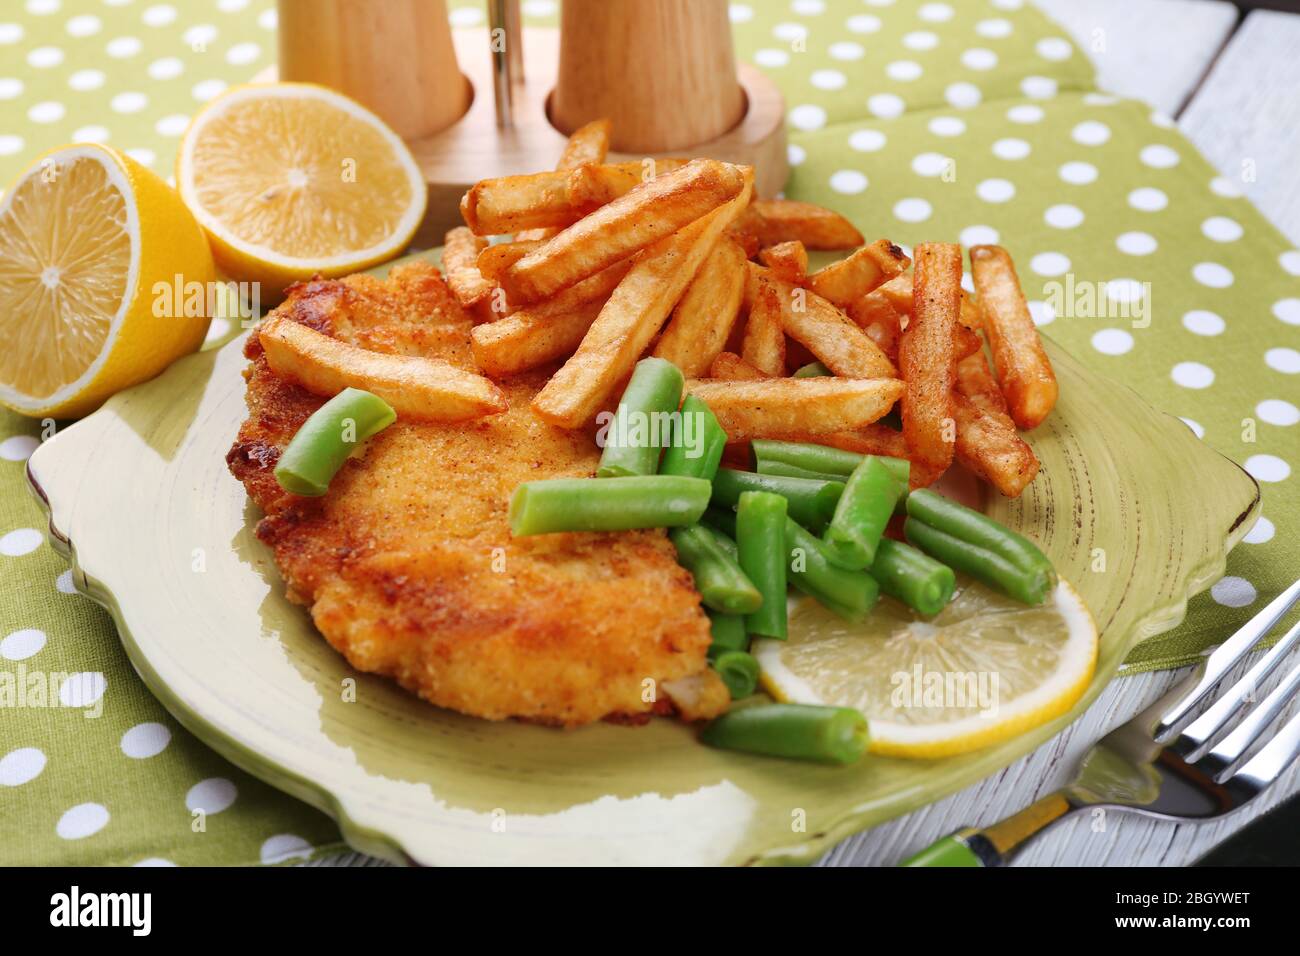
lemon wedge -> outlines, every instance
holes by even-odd
[[[757,640],[754,647],[764,688],[780,701],[855,707],[869,719],[872,754],[929,759],[955,755],[1003,741],[1065,713],[1083,694],[1094,672],[1098,648],[1097,629],[1079,594],[1063,580],[1041,607],[1026,607],[977,583],[962,579],[952,603],[928,622],[901,604],[886,597],[863,623],[851,625],[807,598],[791,609],[788,641]]]
[[[259,282],[263,302],[277,301],[287,284],[319,274],[328,277],[346,275],[393,257],[408,243],[424,215],[427,187],[406,144],[374,114],[341,94],[313,84],[277,83],[238,86],[213,99],[193,118],[181,141],[175,177],[181,196],[210,237],[219,266],[234,279]]]
[[[0,201],[0,400],[8,407],[34,417],[76,417],[88,413],[117,391],[152,377],[177,358],[200,347],[210,321],[206,292],[216,277],[206,237],[174,191],[156,175],[116,150],[95,143],[60,147],[41,156],[19,175]]]

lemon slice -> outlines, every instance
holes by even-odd
[[[113,149],[95,144],[80,144],[51,150],[27,167],[0,200],[0,383],[0,403],[34,417],[74,417],[88,413],[116,391],[153,376],[177,358],[200,347],[209,323],[207,292],[216,276],[206,238],[175,192],[155,174]]]
[[[178,151],[176,179],[181,196],[210,237],[220,267],[238,280],[260,282],[263,301],[278,299],[287,283],[316,275],[342,276],[391,258],[406,245],[423,217],[428,189],[405,143],[374,114],[339,93],[311,84],[281,83],[239,86],[215,98],[192,119]]]
[[[869,720],[872,754],[932,759],[959,754],[1005,740],[1064,713],[1076,702],[1092,679],[1099,641],[1093,619],[1076,591],[1062,580],[1042,607],[1026,607],[975,582],[962,580],[951,604],[929,621],[886,597],[863,624],[850,624],[806,598],[791,610],[788,642],[763,639],[754,643],[764,686],[776,699],[789,702],[857,707]]]

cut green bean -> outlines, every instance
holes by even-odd
[[[779,463],[809,471],[843,478],[849,476],[867,455],[819,444],[757,439],[753,439],[752,445],[759,471],[764,462],[771,464]],[[910,479],[910,464],[907,460],[885,456],[872,456],[879,458],[899,482],[906,487]]]
[[[813,471],[786,463],[761,460],[756,463],[755,470],[760,474],[781,477],[801,478],[807,480],[830,481],[843,482],[847,476],[833,473]]]
[[[853,571],[837,566],[832,560],[825,544],[791,519],[786,521],[785,547],[789,560],[789,579],[797,588],[845,619],[856,622],[865,618],[878,599],[879,589],[877,582],[864,570]]]
[[[787,500],[780,495],[764,491],[746,491],[740,495],[737,507],[737,542],[740,566],[762,595],[761,607],[746,616],[746,629],[748,633],[784,640],[787,635],[787,577],[783,546],[788,507]]]
[[[831,376],[832,372],[820,361],[815,361],[801,367],[791,376],[795,378],[824,377]]]
[[[707,527],[697,524],[692,526],[672,529],[669,535],[677,551],[678,561],[692,573],[695,586],[707,608],[730,614],[747,614],[757,611],[763,603],[763,596],[742,570],[736,559],[719,541],[717,533]]]
[[[649,528],[688,526],[697,522],[707,506],[712,490],[710,483],[702,479],[676,476],[642,476],[610,480],[566,478],[525,482],[516,487],[510,503],[509,518],[512,535],[519,536],[576,531],[618,531]]]
[[[663,359],[651,357],[637,363],[604,438],[604,447],[597,473],[600,478],[654,475],[657,469],[661,450],[669,442],[672,422],[681,400],[684,377],[674,364]]]
[[[820,534],[831,518],[844,487],[843,482],[792,477],[763,475],[720,467],[714,479],[712,505],[725,508],[737,505],[741,494],[747,491],[765,491],[780,495],[788,501],[788,514],[796,521]]]
[[[883,462],[875,456],[868,456],[852,473],[824,536],[832,560],[843,567],[856,570],[868,568],[874,559],[877,547],[889,522],[902,489]]]
[[[360,443],[386,428],[396,420],[396,413],[384,400],[369,392],[354,388],[346,388],[324,404],[303,423],[280,456],[274,471],[275,478],[283,489],[297,495],[316,497],[325,495],[331,481],[345,461]]]
[[[888,538],[880,539],[870,572],[884,593],[898,600],[927,617],[932,617],[946,606],[955,588],[955,576],[952,569],[908,545]]]
[[[715,476],[726,446],[727,436],[706,403],[694,395],[688,395],[684,401],[678,418],[674,420],[672,441],[665,451],[659,469],[659,474],[696,477],[711,481]]]
[[[868,724],[864,716],[856,709],[796,704],[751,705],[733,710],[710,723],[701,734],[702,742],[717,748],[771,756],[843,764],[855,763],[866,751],[869,740]]]
[[[1055,573],[1052,564],[1039,548],[1027,539],[984,515],[927,489],[918,489],[908,496],[907,513],[927,525],[948,535],[998,555],[1014,566],[1028,572],[1040,572],[1054,580]]]
[[[748,651],[750,644],[750,637],[745,629],[743,616],[722,613],[710,610],[705,610],[710,620],[712,640],[707,654],[711,659],[722,653],[730,651]]]
[[[746,651],[734,650],[720,653],[711,659],[711,664],[728,689],[733,700],[743,699],[753,695],[757,687],[760,669],[757,660]]]
[[[932,527],[915,517],[909,516],[904,523],[904,533],[909,542],[955,570],[960,571],[1021,602],[1030,605],[1042,605],[1054,586],[1054,576],[1045,572],[1040,568],[1029,570],[1016,566],[1002,556]]]
[[[728,537],[734,542],[736,531],[736,518],[734,508],[710,505],[701,519],[701,523]]]

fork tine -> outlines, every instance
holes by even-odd
[[[1206,695],[1300,598],[1300,580],[1297,580],[1227,640],[1207,659],[1204,671],[1193,689],[1184,696],[1161,716],[1154,730],[1156,742],[1166,743],[1179,724]]]
[[[1260,738],[1271,723],[1285,708],[1300,687],[1300,664],[1297,664],[1263,701],[1245,717],[1237,727],[1205,756],[1198,766],[1222,781],[1250,747]]]
[[[1275,737],[1244,765],[1222,782],[1231,790],[1242,792],[1249,799],[1274,782],[1300,754],[1300,713],[1292,716]]]
[[[1218,735],[1240,708],[1266,680],[1279,663],[1300,641],[1300,623],[1297,623],[1227,691],[1221,695],[1209,709],[1185,728],[1172,745],[1189,763],[1199,760],[1204,754],[1211,740]]]

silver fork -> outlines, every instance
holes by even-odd
[[[1188,718],[1233,668],[1300,598],[1300,584],[1297,580],[1210,655],[1199,669],[1138,715],[1099,740],[1082,758],[1074,778],[1066,785],[998,823],[982,828],[963,828],[904,861],[903,866],[995,866],[1005,864],[1025,843],[1071,813],[1098,808],[1121,810],[1157,818],[1182,821],[1213,819],[1239,809],[1271,785],[1300,753],[1300,713],[1292,717],[1270,737],[1267,730],[1300,690],[1300,663],[1291,669],[1272,692],[1252,708],[1257,690],[1300,640],[1300,622],[1294,626],[1196,719]],[[1268,740],[1248,761],[1242,758],[1255,744]]]

